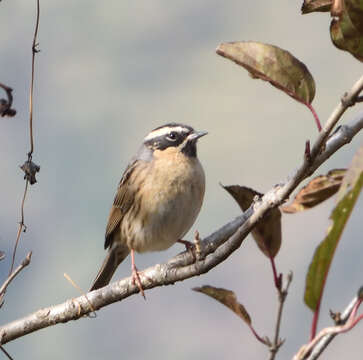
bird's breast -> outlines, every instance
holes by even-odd
[[[139,252],[164,250],[174,244],[177,240],[182,238],[185,234],[192,226],[200,210],[204,196],[205,184],[205,177],[204,172],[197,158],[187,158],[180,153],[174,154],[167,156],[158,157],[157,154],[152,162],[152,166],[142,186],[142,193],[140,200],[139,216],[135,218],[132,225],[133,231],[128,236],[127,240],[129,247]]]

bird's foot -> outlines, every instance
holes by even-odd
[[[179,240],[176,241],[182,244],[186,247],[186,251],[191,251],[193,258],[194,262],[202,258],[201,243],[198,230],[197,232],[196,230],[195,235],[194,243],[192,243],[188,241],[179,239]]]
[[[146,297],[142,286],[140,277],[140,273],[135,265],[133,265],[132,268],[132,283],[137,285],[139,289],[141,294],[146,301]]]

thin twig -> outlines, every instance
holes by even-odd
[[[26,228],[26,227],[24,223],[24,207],[26,196],[27,194],[29,181],[27,179],[26,182],[22,200],[21,205],[21,220],[20,220],[17,234],[16,241],[14,247],[11,266],[9,272],[9,277],[11,273],[12,273],[15,261],[16,254],[17,248],[19,241],[21,233],[23,230],[23,228],[25,232]]]
[[[28,164],[34,166],[31,170],[36,172],[39,171],[39,167],[31,162],[34,149],[33,130],[33,91],[34,85],[35,63],[35,54],[39,51],[36,49],[37,45],[37,37],[39,25],[40,11],[40,7],[39,0],[37,0],[36,22],[32,44],[32,56],[31,75],[31,79],[29,101],[29,113],[30,141],[30,150],[28,153],[28,159],[25,164]],[[24,205],[27,193],[29,181],[32,184],[36,182],[34,172],[34,177],[30,176],[33,174],[27,174],[27,171],[22,168],[25,172],[26,183],[22,201],[21,206],[21,221],[20,221],[12,257],[12,261],[9,273],[9,275],[12,273],[15,261],[16,253],[21,233],[24,229],[25,232],[26,227],[24,223]]]
[[[327,334],[318,341],[311,351],[311,352],[307,360],[316,360],[326,348],[335,337],[338,334]],[[349,304],[340,316],[340,324],[343,324],[347,322],[357,302],[357,297],[355,297]]]
[[[80,292],[80,294],[84,295],[87,299],[90,306],[92,309],[92,305],[88,299],[87,296],[83,290],[84,289],[81,289],[79,285],[75,283],[75,282],[67,273],[63,273],[64,277],[70,282],[70,284]],[[92,316],[90,315],[88,316],[93,318],[97,317],[97,314],[95,310],[92,310],[93,314]]]
[[[29,121],[30,131],[30,150],[28,154],[29,159],[30,161],[34,150],[33,129],[33,92],[34,84],[35,62],[35,55],[40,51],[36,49],[38,45],[37,41],[37,38],[39,25],[40,13],[40,5],[39,0],[37,0],[37,7],[36,24],[33,38],[32,47],[32,58],[31,77],[31,81],[29,101],[29,109],[30,117]]]
[[[329,135],[332,131],[334,127],[344,113],[350,105],[347,103],[355,103],[356,99],[362,90],[363,88],[363,75],[355,83],[350,91],[346,93],[344,97],[335,108],[325,124],[324,127],[320,133],[318,138],[313,147],[311,153],[311,157],[314,157],[321,152],[321,150]]]
[[[3,353],[7,356],[9,360],[14,360],[10,355],[4,348],[4,347],[0,345],[0,348]]]
[[[345,323],[335,326],[325,328],[318,333],[315,338],[310,341],[307,345],[302,346],[298,353],[294,356],[293,360],[301,360],[305,359],[323,338],[327,336],[335,336],[339,334],[344,333],[351,330],[363,317],[363,314],[356,318],[356,313],[362,301],[362,300],[356,297],[355,303],[351,312],[348,318]]]
[[[276,354],[283,343],[285,341],[279,338],[283,309],[286,298],[288,294],[288,290],[293,278],[293,275],[291,271],[290,271],[287,277],[287,280],[286,285],[282,290],[281,287],[278,290],[278,309],[276,322],[275,329],[274,339],[273,342],[270,347],[270,356],[269,360],[274,360],[276,355]]]
[[[7,288],[9,285],[18,274],[27,266],[28,266],[31,260],[31,258],[32,252],[29,252],[26,257],[18,267],[11,273],[3,284],[0,288],[0,308],[1,306],[1,301],[2,297],[5,293]]]

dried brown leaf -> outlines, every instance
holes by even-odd
[[[253,78],[258,78],[271,83],[272,85],[281,90],[296,100],[305,104],[311,104],[315,95],[315,83],[313,78],[306,66],[289,52],[276,46],[262,43],[249,41],[250,42],[237,42],[223,43],[219,45],[216,51],[218,54],[231,60],[243,67],[250,73]]]
[[[249,325],[251,325],[251,320],[250,316],[243,305],[238,302],[235,294],[231,291],[226,289],[213,287],[206,284],[205,286],[193,288],[194,291],[200,292],[213,298],[221,303],[227,307],[231,310]]]
[[[317,205],[326,200],[332,196],[338,191],[347,170],[343,169],[335,169],[330,171],[325,175],[318,176],[313,179],[305,186],[299,191],[292,203],[282,206],[281,209],[284,213],[294,213],[306,210],[311,208]]]
[[[281,228],[281,212],[277,207],[267,212],[263,218],[259,221],[251,233],[261,251],[268,257],[275,257],[280,249],[282,239]],[[223,187],[225,188],[238,203],[242,211],[246,211],[255,199],[261,198],[264,195],[250,188],[237,185]]]

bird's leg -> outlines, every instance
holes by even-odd
[[[193,256],[194,260],[194,262],[203,258],[204,258],[202,251],[202,245],[201,240],[199,236],[199,233],[196,229],[195,234],[194,243],[192,243],[188,241],[179,239],[177,242],[184,244],[186,248],[186,252],[190,250]]]
[[[132,266],[131,265],[132,271],[132,282],[137,285],[140,291],[140,292],[146,301],[146,299],[145,295],[141,282],[139,272],[135,264],[134,254],[134,250],[132,248],[131,252],[131,256]]]

